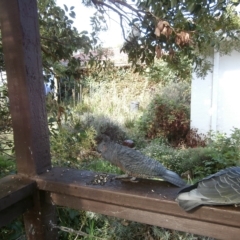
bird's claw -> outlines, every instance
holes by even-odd
[[[129,175],[125,174],[123,175],[115,176],[114,179],[120,179],[122,181],[129,181],[135,183],[139,182],[137,179],[136,181],[136,177],[130,177]]]
[[[120,175],[113,177],[116,179],[125,179],[129,178],[129,175],[125,174],[124,175]]]
[[[139,181],[135,178],[137,177],[133,177],[129,180],[134,183],[138,183]]]

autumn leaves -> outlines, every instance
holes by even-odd
[[[175,42],[179,47],[183,47],[188,45],[192,43],[190,33],[186,31],[182,31],[178,32],[173,29],[167,21],[162,20],[158,20],[155,27],[155,31],[154,33],[158,38],[162,35],[163,35],[167,38],[165,39],[169,39],[172,34],[176,35],[175,36]],[[163,54],[164,54],[160,45],[156,45],[155,49],[156,55],[157,58],[161,58]],[[168,54],[171,59],[174,55],[174,50],[171,48],[170,47]]]

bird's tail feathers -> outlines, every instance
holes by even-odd
[[[185,211],[189,211],[201,205],[201,202],[200,202],[196,200],[197,201],[191,200],[184,200],[184,201],[176,199],[176,200],[181,208],[185,210]]]
[[[189,192],[184,192],[179,194],[176,199],[176,202],[178,202],[179,206],[185,210],[185,211],[189,211],[194,208],[203,204],[207,202],[204,201],[205,198],[196,190],[198,189],[195,189]]]
[[[179,187],[181,187],[186,186],[186,182],[183,181],[178,174],[172,171],[168,170],[166,170],[166,171],[162,177],[165,180]]]

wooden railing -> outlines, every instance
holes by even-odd
[[[0,0],[0,9],[1,26],[10,102],[10,109],[12,116],[17,166],[18,174],[8,176],[0,180],[0,227],[5,225],[23,213],[27,239],[39,239],[48,240],[57,239],[57,231],[53,226],[56,222],[55,204],[72,208],[91,211],[139,222],[222,239],[239,239],[240,233],[240,209],[233,207],[202,207],[193,212],[187,213],[180,208],[174,200],[179,189],[165,182],[149,180],[142,180],[138,183],[124,182],[110,179],[102,185],[96,185],[92,183],[95,173],[64,168],[52,168],[51,164],[44,91],[43,86],[41,56],[37,9],[36,0]]]

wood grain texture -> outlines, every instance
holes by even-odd
[[[33,207],[33,195],[36,190],[36,182],[30,180],[16,175],[11,175],[0,179],[0,227],[4,226],[25,212]]]
[[[23,199],[32,195],[36,189],[36,184],[34,181],[15,175],[10,175],[0,179],[0,211],[10,206]]]
[[[51,166],[49,136],[46,111],[43,76],[43,71],[41,59],[40,40],[38,20],[37,4],[37,0],[0,0],[0,15],[2,35],[4,58],[7,74],[9,99],[10,103],[10,110],[12,118],[14,137],[17,170],[19,175],[27,177],[37,175],[46,172]],[[24,222],[26,230],[26,237],[30,240],[40,240],[38,239],[48,240],[57,239],[57,231],[51,227],[51,222],[55,224],[56,220],[55,206],[50,203],[48,192],[36,191],[33,196],[34,207],[24,214]]]
[[[175,201],[175,199],[180,189],[166,182],[154,180],[141,179],[138,183],[116,180],[109,180],[103,185],[93,185],[92,182],[95,177],[96,173],[89,171],[81,171],[73,169],[63,168],[53,168],[52,170],[34,178],[36,180],[38,188],[47,191],[51,192],[52,199],[55,204],[83,210],[91,211],[149,224],[177,230],[213,237],[220,239],[238,239],[240,232],[240,208],[232,206],[224,206],[220,207],[208,206],[201,207],[188,213],[181,209]]]
[[[15,219],[16,218],[23,214],[32,208],[34,204],[33,203],[33,199],[30,195],[30,197],[25,198],[13,204],[9,207],[4,209],[5,210],[0,211],[0,228],[3,226],[5,226]]]
[[[49,141],[47,119],[45,105],[45,100],[43,80],[43,72],[41,60],[40,41],[38,22],[37,6],[35,0],[0,0],[0,14],[2,35],[4,58],[7,72],[8,88],[10,104],[10,110],[13,124],[15,148],[16,153],[18,173],[26,175],[33,175],[42,173],[51,167]]]

